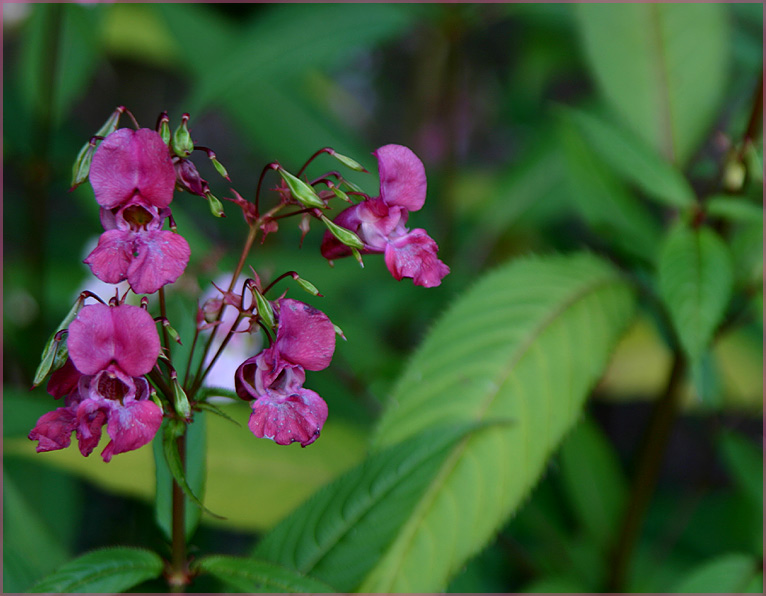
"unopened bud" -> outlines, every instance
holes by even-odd
[[[345,179],[344,178],[343,183],[343,184],[349,188],[352,191],[363,194],[363,190],[360,187],[353,183]]]
[[[211,151],[209,156],[212,163],[216,170],[221,176],[227,180],[230,180],[228,173],[226,169],[217,159],[214,153]]]
[[[356,171],[361,172],[369,173],[363,166],[354,160],[348,157],[331,150],[329,154],[346,166]]]
[[[176,330],[169,323],[166,318],[163,322],[163,325],[166,330],[172,339],[178,343],[179,345],[183,345],[181,341],[180,336]]]
[[[331,188],[333,192],[336,196],[342,200],[350,203],[352,202],[348,195],[339,188],[335,186],[332,186]]]
[[[727,191],[735,193],[740,191],[744,185],[747,171],[744,163],[737,159],[732,159],[724,166],[723,181],[723,186]]]
[[[348,341],[344,333],[341,328],[334,324],[333,325],[336,334],[341,337],[344,341]]]
[[[307,207],[312,207],[325,208],[325,203],[319,197],[311,186],[285,170],[279,166],[279,172],[295,199]]]
[[[361,267],[364,268],[364,264],[361,255],[357,249],[355,248],[351,248],[351,251],[353,255]]]
[[[215,197],[212,193],[208,191],[205,195],[209,203],[209,207],[212,214],[216,217],[220,218],[225,217],[225,215],[221,201]]]
[[[187,157],[192,153],[194,146],[190,133],[187,126],[189,118],[189,114],[185,113],[182,117],[181,123],[173,134],[171,146],[176,155],[183,158]]]
[[[317,288],[310,282],[296,275],[295,280],[299,285],[303,289],[307,292],[315,296],[322,297]]]
[[[158,127],[158,132],[166,145],[170,145],[171,139],[171,133],[169,123],[169,118],[167,112],[163,112],[159,118],[157,129]]]
[[[256,289],[252,287],[252,289],[256,303],[257,312],[261,319],[268,328],[273,330],[275,328],[276,322],[273,310],[268,300]]]
[[[61,368],[66,361],[68,353],[66,342],[57,338],[58,334],[63,330],[67,328],[74,319],[82,306],[84,299],[81,295],[72,308],[50,337],[46,344],[41,357],[41,361],[36,371],[33,381],[33,387],[37,386],[47,377],[49,373]]]
[[[93,156],[98,142],[92,139],[87,144],[82,147],[73,165],[71,189],[75,188],[87,180]]]
[[[150,398],[159,408],[162,414],[164,415],[164,408],[162,402],[153,388],[150,394]]]
[[[353,253],[353,249],[363,249],[364,245],[360,238],[352,231],[333,222],[325,216],[321,214],[321,219],[333,236],[345,245],[351,248]],[[361,257],[357,254],[357,260],[361,262]]]
[[[172,382],[173,390],[174,408],[177,414],[187,420],[191,415],[191,408],[186,394],[178,382],[177,378],[173,375]]]

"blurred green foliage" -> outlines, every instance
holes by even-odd
[[[95,455],[84,460],[75,448],[39,456],[25,437],[39,416],[57,405],[42,389],[27,392],[44,343],[83,288],[104,292],[81,262],[100,233],[98,210],[88,184],[68,193],[71,165],[78,150],[118,105],[126,105],[147,128],[165,108],[175,123],[188,110],[194,141],[214,149],[241,194],[252,196],[262,165],[277,159],[293,172],[320,147],[331,146],[374,172],[348,176],[373,195],[378,187],[371,150],[389,141],[410,146],[427,164],[429,199],[409,224],[430,230],[452,272],[436,290],[393,282],[380,259],[366,258],[364,271],[350,258],[329,269],[317,250],[322,230],[312,229],[299,250],[300,230],[290,224],[258,246],[249,261],[264,279],[294,268],[326,296],[315,300],[291,286],[289,294],[322,308],[346,335],[328,372],[310,375],[310,385],[328,401],[331,414],[320,441],[307,450],[256,441],[247,430],[245,405],[226,407],[242,427],[206,414],[208,446],[205,505],[227,520],[204,516],[191,544],[201,552],[248,553],[260,532],[267,531],[320,487],[364,459],[374,424],[413,352],[439,314],[483,273],[519,255],[588,249],[633,272],[639,285],[650,286],[664,236],[681,209],[710,201],[708,215],[731,258],[734,297],[719,309],[726,326],[705,350],[695,344],[696,369],[682,381],[687,412],[671,444],[657,496],[651,501],[624,587],[625,591],[762,590],[762,531],[761,450],[752,448],[762,412],[762,139],[747,151],[741,188],[722,188],[723,170],[746,132],[762,67],[762,7],[757,4],[642,5],[492,4],[4,4],[4,297],[4,591],[23,591],[67,559],[119,537],[167,555],[152,509],[154,468],[150,448],[122,455],[106,466]],[[648,299],[636,324],[620,343],[586,422],[570,435],[523,506],[479,555],[457,570],[449,591],[602,591],[608,581],[608,547],[621,517],[648,407],[661,393],[671,365],[673,321],[658,320]],[[174,324],[187,339],[198,294],[235,265],[247,229],[230,203],[225,220],[212,220],[202,199],[185,194],[176,198],[174,217],[193,250],[188,272],[172,290]],[[229,196],[229,186],[199,161],[217,196]],[[214,578],[204,578],[195,589],[223,589]],[[337,167],[328,157],[315,171]]]

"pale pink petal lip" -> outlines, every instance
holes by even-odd
[[[297,364],[308,370],[316,371],[321,370],[329,366],[335,347],[335,328],[329,318],[322,312],[302,302],[291,299],[279,299],[279,321],[276,342],[276,346],[282,356],[293,364]]]
[[[328,415],[327,405],[318,394],[310,390],[301,389],[296,393],[286,396],[270,392],[253,402],[252,406],[253,410],[249,420],[248,426],[257,438],[268,438],[280,445],[287,445],[293,442],[299,442],[304,447],[312,443],[317,439],[326,420]]]
[[[138,294],[150,294],[155,292],[165,285],[176,281],[184,271],[190,257],[190,248],[186,240],[178,234],[165,230],[151,230],[134,234],[134,255],[128,267],[127,278],[134,292]]]

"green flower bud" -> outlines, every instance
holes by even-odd
[[[71,189],[75,188],[87,180],[93,155],[97,146],[100,141],[91,139],[79,151],[73,167]],[[118,107],[96,133],[94,137],[105,137],[116,130],[121,115],[124,111],[124,107]]]
[[[348,195],[339,188],[335,186],[332,186],[331,189],[336,196],[342,200],[350,203],[352,202]]]
[[[176,155],[183,158],[187,157],[192,153],[194,146],[190,133],[187,126],[189,118],[189,114],[183,114],[181,123],[176,130],[173,135],[171,143],[171,147]]]
[[[213,154],[210,159],[217,172],[225,179],[229,180],[229,176],[227,171],[225,167],[220,163]]]
[[[187,397],[184,391],[178,382],[177,378],[174,375],[172,379],[173,390],[174,408],[177,414],[186,419],[190,418],[191,414],[191,408]]]
[[[296,275],[295,279],[301,288],[312,295],[322,297],[317,288],[310,282]]]
[[[215,197],[209,190],[206,194],[209,203],[209,207],[212,214],[216,217],[220,218],[225,217],[223,206],[220,200]]]
[[[256,303],[257,311],[258,314],[268,328],[273,330],[276,326],[276,322],[273,310],[270,303],[266,299],[259,291],[253,288],[253,292]]]
[[[360,164],[354,160],[348,157],[331,150],[330,154],[336,159],[346,166],[355,171],[368,173],[368,171]]]
[[[358,236],[353,232],[336,224],[322,214],[321,219],[326,226],[335,238],[345,245],[351,248],[352,252],[356,249],[363,249],[364,245]],[[361,258],[356,252],[357,260],[361,262]]]
[[[80,296],[72,308],[50,337],[46,344],[41,357],[41,361],[36,371],[33,381],[33,387],[37,386],[44,381],[48,374],[62,367],[66,361],[68,354],[68,350],[65,341],[55,339],[59,332],[67,328],[74,319],[82,306],[84,298]]]
[[[307,207],[325,208],[325,203],[319,197],[311,186],[285,170],[280,166],[278,171],[286,183],[292,194],[298,201]]]

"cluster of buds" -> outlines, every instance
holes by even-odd
[[[211,332],[196,375],[187,370],[183,386],[179,382],[168,345],[162,348],[154,319],[146,311],[147,298],[142,298],[142,307],[128,305],[118,294],[108,304],[86,291],[47,345],[34,385],[42,383],[50,375],[48,390],[55,398],[64,398],[66,405],[42,416],[28,438],[38,441],[37,451],[49,451],[68,447],[75,432],[82,455],[90,455],[100,439],[105,424],[111,440],[102,453],[105,462],[116,454],[136,449],[151,441],[166,415],[177,425],[192,418],[195,411],[207,405],[196,393],[234,333],[263,333],[270,344],[237,366],[234,381],[236,395],[251,403],[250,431],[283,446],[297,441],[304,447],[316,441],[328,416],[328,405],[317,393],[304,387],[305,371],[318,371],[329,367],[339,330],[322,311],[283,295],[272,301],[264,297],[279,279],[290,276],[308,293],[321,296],[313,285],[292,271],[278,277],[264,289],[255,270],[239,294],[232,292],[257,230],[265,236],[278,230],[281,218],[300,216],[301,243],[313,218],[326,228],[320,251],[329,261],[353,254],[361,264],[363,254],[382,253],[389,270],[398,281],[407,276],[418,286],[437,287],[450,269],[436,256],[438,247],[423,229],[407,229],[409,213],[421,209],[426,197],[425,167],[409,148],[389,144],[375,151],[380,173],[379,196],[371,198],[335,170],[308,181],[302,173],[318,155],[328,154],[353,171],[367,172],[359,163],[328,148],[317,151],[295,175],[275,161],[264,168],[252,203],[231,190],[250,231],[239,265],[222,297],[209,300],[198,309],[196,333]],[[195,145],[188,130],[189,114],[184,114],[177,129],[171,134],[168,115],[160,114],[155,130],[140,127],[131,113],[120,106],[82,149],[73,170],[73,188],[89,179],[104,228],[96,248],[84,260],[96,277],[110,284],[126,280],[134,294],[151,294],[176,281],[184,272],[190,257],[190,246],[177,232],[170,208],[175,189],[206,198],[214,216],[223,217],[223,207],[189,158],[194,150],[204,151],[219,174],[228,180],[228,174],[211,149]],[[261,214],[260,191],[266,172],[279,173],[278,205]],[[233,307],[238,315],[212,360],[206,358],[227,307]],[[351,204],[333,220],[325,214],[336,197]],[[123,113],[131,118],[135,128],[116,128]],[[160,321],[168,334],[178,339],[163,312]],[[100,303],[82,306],[86,296],[96,297]],[[250,320],[244,330],[238,326],[241,320]],[[245,306],[247,291],[253,299]]]

